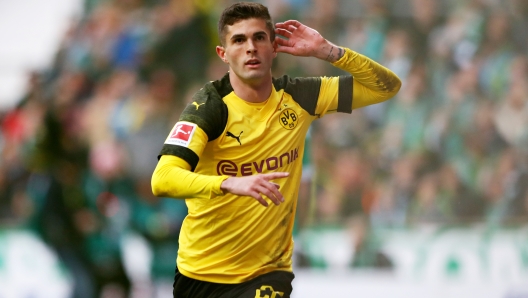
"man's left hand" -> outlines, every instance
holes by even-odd
[[[317,31],[295,20],[289,20],[285,22],[276,24],[275,34],[280,35],[275,38],[275,40],[278,45],[277,52],[282,52],[297,56],[314,57],[331,62],[334,62],[343,56],[344,50],[341,48],[328,41]]]

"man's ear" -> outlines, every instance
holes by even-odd
[[[216,48],[216,52],[218,56],[219,56],[221,60],[228,64],[229,63],[225,54],[225,50],[224,47],[220,46],[217,46]]]
[[[273,48],[274,58],[276,57],[278,52],[277,51],[279,45],[278,44],[276,40],[274,40],[273,43]]]

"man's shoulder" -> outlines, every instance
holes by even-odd
[[[193,97],[193,101],[202,103],[206,101],[220,101],[216,103],[221,103],[223,97],[224,97],[233,91],[233,89],[230,83],[228,74],[220,79],[215,81],[211,81],[207,83],[199,90],[195,93]]]
[[[292,92],[294,93],[305,88],[319,88],[321,84],[321,77],[292,77],[288,75],[284,75],[280,77],[273,77],[273,84],[276,90],[280,90],[284,89],[287,92]]]
[[[216,139],[222,132],[227,122],[228,112],[227,107],[222,98],[233,91],[226,74],[222,79],[207,83],[198,91],[194,95],[191,102],[184,110],[180,117],[180,121],[186,121],[195,123],[206,132],[210,141]]]
[[[297,102],[300,106],[310,114],[314,116],[316,106],[320,91],[321,84],[322,80],[321,77],[291,77],[287,75],[283,75],[283,76],[273,79],[273,85],[277,91],[282,90],[291,96],[293,100]]]

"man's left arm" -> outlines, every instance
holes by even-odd
[[[276,23],[276,34],[287,38],[276,37],[276,42],[278,46],[277,51],[297,56],[313,57],[331,62],[335,66],[348,72],[354,77],[353,84],[353,91],[352,108],[354,109],[388,100],[398,92],[401,86],[401,81],[393,72],[367,57],[349,49],[337,46],[327,40],[315,30],[295,20],[290,20],[283,23]]]
[[[401,86],[401,81],[393,72],[367,57],[351,50],[344,48],[345,53],[344,56],[332,64],[337,67],[350,73],[353,77],[353,91],[352,108],[354,109],[381,102],[392,98],[399,90]]]

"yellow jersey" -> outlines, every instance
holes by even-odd
[[[351,113],[354,106],[352,102],[355,86],[361,94],[363,89],[372,91],[373,99],[369,104],[385,100],[393,96],[399,88],[399,79],[388,70],[369,59],[369,65],[359,65],[360,68],[371,68],[374,63],[375,72],[384,74],[382,81],[378,75],[368,79],[379,89],[374,91],[355,82],[353,76],[296,78],[285,76],[273,79],[273,85],[270,96],[265,102],[257,104],[249,103],[237,96],[232,88],[227,74],[220,80],[208,83],[193,97],[193,102],[187,106],[167,138],[160,154],[176,156],[186,161],[194,173],[210,177],[243,176],[280,171],[291,173],[288,177],[272,181],[278,184],[285,201],[276,207],[268,198],[269,207],[265,207],[253,198],[212,190],[211,195],[205,198],[187,197],[188,214],[183,223],[180,234],[177,266],[182,274],[195,279],[218,283],[240,283],[274,270],[292,271],[293,238],[292,233],[302,170],[302,160],[306,134],[312,121],[329,113],[338,112]],[[361,56],[357,62],[357,53],[348,50],[341,60],[343,70],[350,70],[352,64],[362,63],[366,57]],[[387,87],[391,81],[392,87]]]

